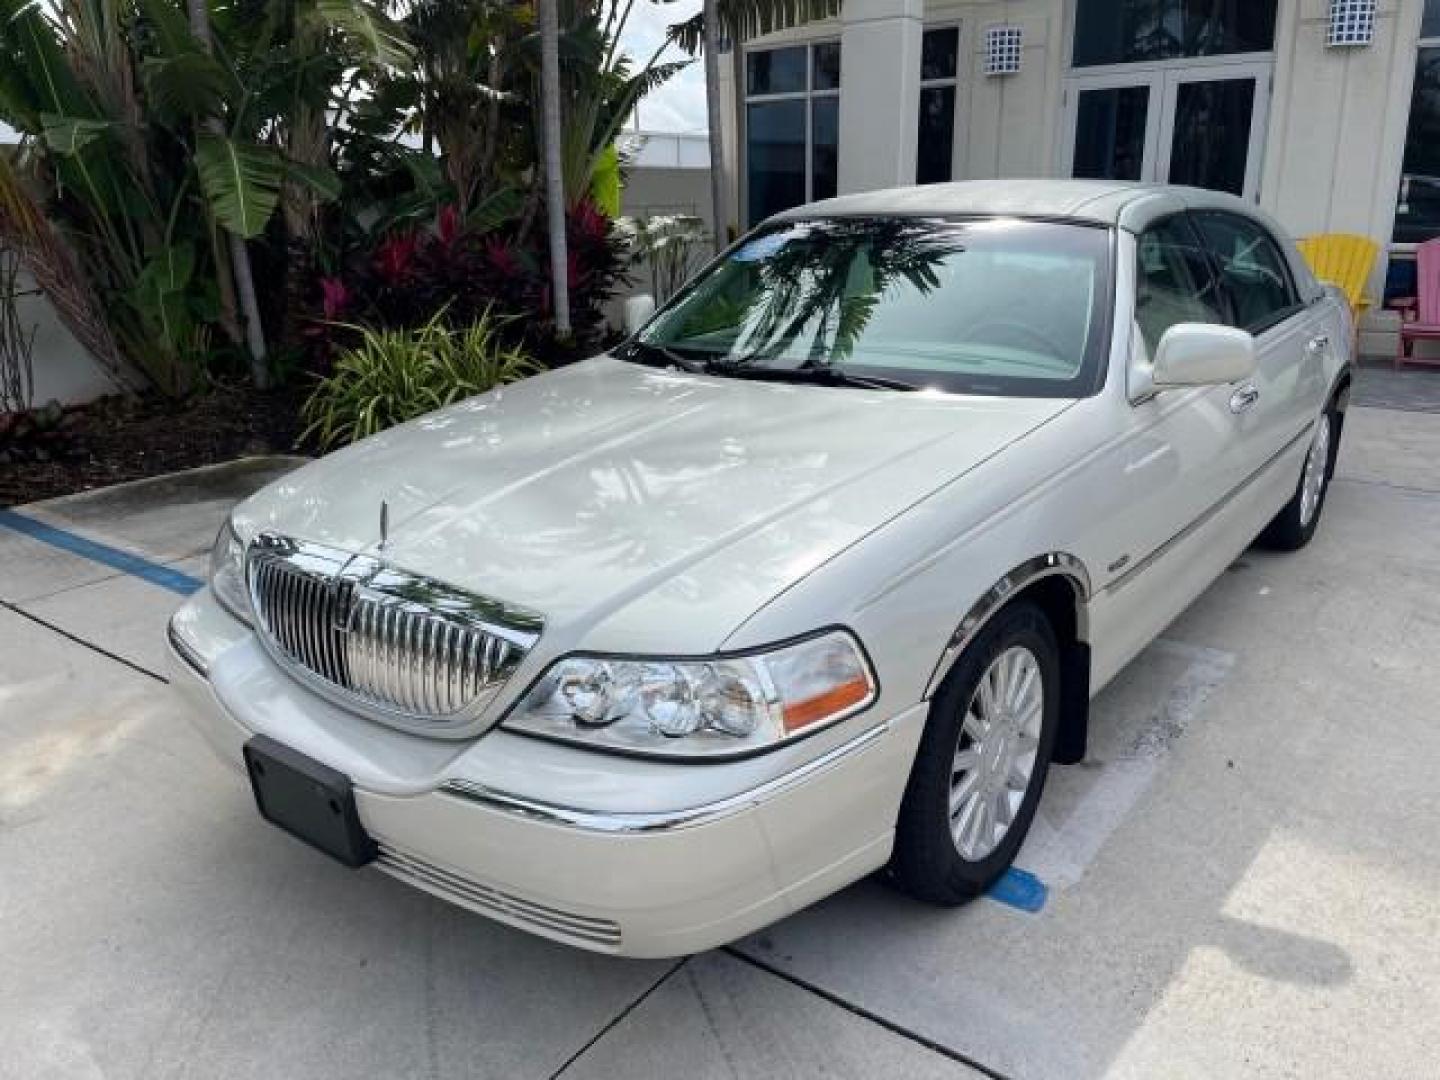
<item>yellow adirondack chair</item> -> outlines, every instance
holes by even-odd
[[[1379,251],[1378,245],[1368,238],[1360,235],[1335,233],[1316,235],[1299,240],[1297,246],[1319,280],[1339,286],[1346,295],[1357,323],[1361,314],[1373,302],[1363,294]]]

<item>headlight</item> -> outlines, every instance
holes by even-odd
[[[859,645],[849,633],[839,630],[760,652],[700,659],[569,657],[555,663],[503,721],[503,727],[601,749],[669,756],[728,756],[763,749],[812,732],[868,706],[876,696],[876,683]]]
[[[246,623],[250,622],[249,603],[244,574],[244,549],[228,517],[215,540],[210,557],[209,576],[212,593],[223,607],[233,615]]]

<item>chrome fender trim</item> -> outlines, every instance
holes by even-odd
[[[197,650],[183,637],[176,627],[173,615],[167,626],[167,635],[168,641],[173,651],[200,677],[208,680],[209,676],[208,666]]]
[[[789,772],[748,790],[705,805],[671,811],[639,812],[595,811],[549,803],[496,789],[465,779],[449,779],[439,789],[443,793],[480,804],[489,808],[546,823],[600,833],[638,834],[679,830],[707,824],[749,809],[838,765],[842,760],[867,748],[890,730],[889,720],[862,731],[854,737]]]
[[[1067,579],[1077,593],[1077,625],[1081,639],[1085,639],[1087,631],[1084,606],[1091,594],[1090,578],[1082,562],[1074,556],[1063,552],[1051,552],[1030,559],[1009,571],[985,592],[972,606],[951,635],[925,688],[924,700],[931,699],[965,648],[982,628],[1015,594],[1034,582],[1043,578],[1059,576]]]

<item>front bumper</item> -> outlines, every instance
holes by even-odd
[[[172,684],[193,707],[199,729],[221,757],[240,768],[243,743],[261,731],[352,776],[361,821],[380,847],[376,866],[399,879],[502,922],[591,950],[645,957],[681,955],[724,944],[803,907],[882,866],[889,857],[898,807],[925,717],[923,705],[883,719],[872,711],[793,748],[785,759],[690,765],[621,759],[496,731],[463,745],[391,733],[325,703],[265,660],[251,634],[202,591],[181,609],[171,627]]]

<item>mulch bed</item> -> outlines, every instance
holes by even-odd
[[[296,452],[302,426],[299,415],[306,388],[289,386],[262,392],[240,385],[215,387],[181,401],[149,396],[134,401],[114,396],[65,411],[64,434],[50,461],[12,460],[0,463],[0,508],[257,454]]]

